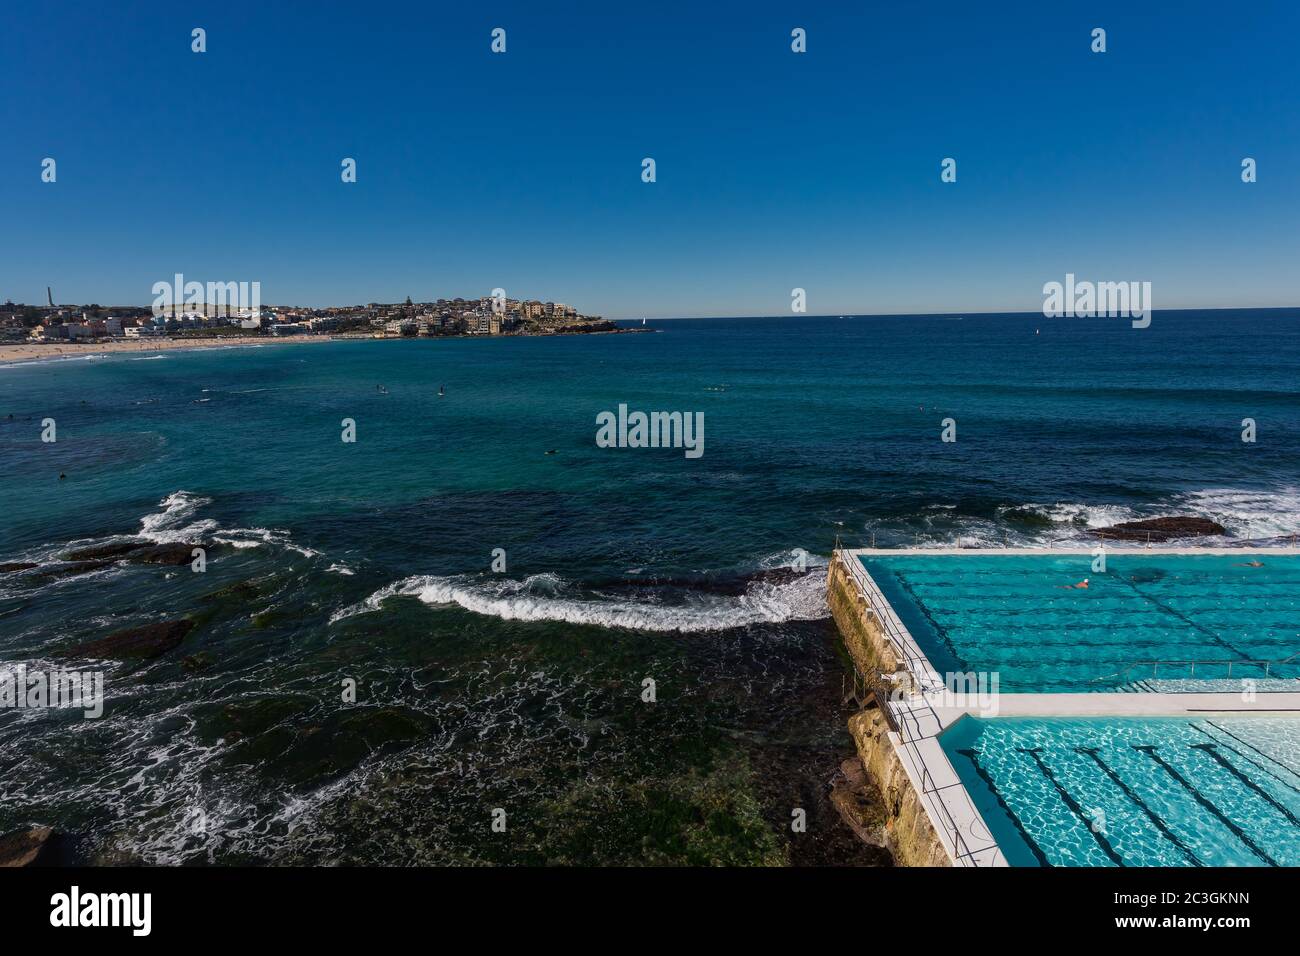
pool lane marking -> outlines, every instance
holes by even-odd
[[[999,805],[1005,812],[1013,825],[1025,841],[1032,854],[1039,860],[1041,866],[1048,867],[1052,865],[1040,847],[1024,827],[1016,814],[1005,801],[994,783],[992,778],[979,762],[977,752],[971,749],[957,750],[957,753],[968,759],[977,774],[987,786]]]
[[[1300,779],[1300,773],[1281,760],[1261,750],[1235,734],[1207,719],[1205,723],[1235,740],[1244,746],[1254,751],[1270,762],[1284,769]]]
[[[1196,723],[1191,723],[1191,728],[1204,735],[1207,739],[1236,754],[1244,761],[1249,763],[1268,776],[1276,780],[1283,786],[1300,794],[1300,789],[1289,781],[1281,777],[1259,761],[1229,745],[1212,735]]]
[[[1280,803],[1272,796],[1243,774],[1216,750],[1216,743],[1194,744],[1188,746],[1192,749],[1202,751],[1210,756],[1243,784],[1261,797],[1286,817],[1295,826],[1300,826],[1300,821],[1292,811]]]
[[[1100,768],[1147,817],[1165,838],[1176,846],[1187,856],[1193,866],[1200,867],[1205,866],[1195,854],[1141,798],[1119,777],[1117,773],[1102,760],[1096,748],[1076,747],[1075,750],[1092,758]]]
[[[1158,755],[1154,745],[1132,745],[1135,750],[1145,753],[1171,776],[1203,807],[1217,818],[1253,852],[1271,866],[1276,867],[1280,865],[1254,843],[1244,831],[1222,813],[1216,806],[1200,793],[1176,770]]]
[[[1050,781],[1069,808],[1084,822],[1085,827],[1108,857],[1119,867],[1127,867],[1123,859],[1115,850],[1102,834],[1093,829],[1084,810],[1058,781],[1054,773],[1041,758],[1040,753],[1041,748],[1016,748],[1019,752],[1029,754],[1045,777]]]
[[[1242,661],[1251,661],[1250,655],[1231,644],[1218,633],[1198,623],[1160,600],[1137,587],[1136,583],[1119,576],[1119,580],[1142,598],[1194,629],[1208,636],[1225,649],[1238,654]]]
[[[1167,604],[1137,587],[1135,583],[1117,575],[1112,575],[1141,598],[1190,627],[1206,635],[1222,648],[1238,655],[1242,662],[1250,662],[1252,656],[1226,641],[1219,633],[1196,622]],[[936,636],[959,664],[966,667],[969,661],[965,653],[959,653],[946,628],[939,623],[926,604],[915,591],[911,583],[901,572],[894,570],[893,574],[898,583],[910,598],[912,603],[933,630]],[[971,653],[982,645],[977,644],[966,650]],[[1108,650],[1110,645],[1094,645]],[[1061,646],[1077,646],[1077,644],[1062,644]]]
[[[909,597],[922,616],[929,624],[939,639],[952,656],[953,660],[964,668],[967,662],[966,658],[957,651],[946,629],[935,619],[927,606],[915,592],[910,582],[899,571],[893,571],[894,575],[899,584]]]

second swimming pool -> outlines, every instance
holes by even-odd
[[[967,718],[960,720],[941,735],[940,743],[1011,865],[1094,866],[1300,866],[1300,720],[1293,718],[1124,719],[1120,718]]]

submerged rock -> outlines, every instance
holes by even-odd
[[[181,668],[188,673],[193,673],[205,670],[213,665],[214,662],[211,656],[205,652],[198,652],[198,653],[187,656],[181,660]]]
[[[223,708],[224,717],[234,729],[245,734],[259,734],[284,721],[299,717],[309,712],[317,702],[311,697],[301,694],[286,694],[278,697],[265,697],[260,699],[227,703]]]
[[[189,563],[193,557],[192,552],[198,545],[187,543],[172,543],[155,545],[142,549],[130,555],[130,560],[151,564],[166,565],[184,565]]]
[[[116,562],[112,560],[88,560],[72,562],[49,567],[39,573],[39,577],[54,578],[63,578],[83,574],[113,566]]]
[[[1094,536],[1105,539],[1160,542],[1186,537],[1223,535],[1227,533],[1223,526],[1209,519],[1189,516],[1171,516],[1118,523],[1110,527],[1091,530]]]
[[[56,835],[51,827],[39,826],[15,831],[0,836],[0,867],[19,867],[36,865],[47,860],[52,854],[51,840]]]
[[[252,581],[241,581],[204,595],[201,600],[208,601],[237,600],[245,601],[254,599],[259,596],[260,590],[257,584]]]
[[[87,547],[68,552],[63,556],[64,560],[77,562],[81,561],[117,558],[127,555],[146,546],[147,542],[138,539],[132,541]]]
[[[188,563],[192,558],[192,553],[197,544],[180,542],[160,544],[141,539],[131,541],[92,546],[67,552],[63,557],[65,561],[76,563],[98,562],[105,563],[123,559],[135,562],[166,565],[180,565]]]
[[[153,659],[175,648],[195,626],[195,621],[188,619],[173,620],[119,630],[103,638],[77,645],[65,652],[66,656],[108,659]]]

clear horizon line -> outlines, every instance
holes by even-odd
[[[911,316],[968,316],[1014,315],[1035,316],[1056,320],[1060,318],[1045,316],[1041,309],[1031,310],[981,310],[901,312],[791,313],[763,314],[644,316],[647,320],[652,318],[656,321],[671,321],[707,318],[712,319],[783,318],[853,318]],[[1300,305],[1280,305],[1276,306],[1232,306],[1152,308],[1151,313],[1223,311],[1261,311],[1300,310]],[[616,318],[611,321],[637,321],[635,316],[627,318]]]

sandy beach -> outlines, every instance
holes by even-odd
[[[298,335],[277,337],[176,338],[126,339],[92,343],[72,343],[68,342],[41,344],[21,343],[0,345],[0,365],[29,361],[72,358],[119,353],[148,353],[179,349],[211,349],[253,347],[281,344],[315,343],[334,341],[330,335]]]

